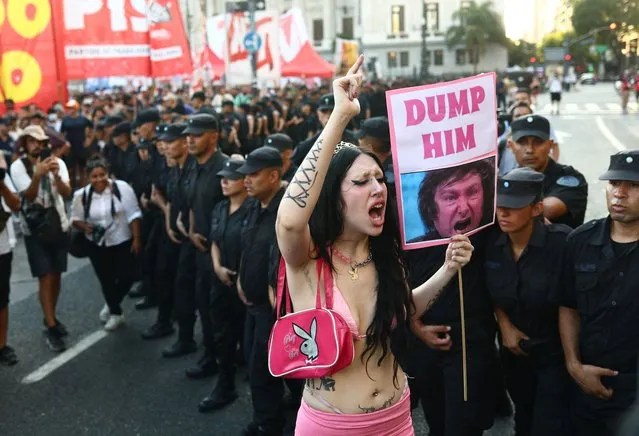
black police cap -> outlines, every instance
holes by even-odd
[[[181,122],[179,123],[175,123],[168,125],[164,126],[163,131],[159,134],[158,139],[164,142],[172,142],[178,139],[185,137],[184,131],[187,127],[186,123]]]
[[[253,151],[247,156],[245,164],[236,171],[244,175],[253,174],[267,168],[280,168],[284,165],[279,151],[269,146],[263,146]]]
[[[373,117],[362,122],[360,129],[355,135],[357,139],[364,137],[368,137],[380,139],[385,140],[390,140],[389,122],[387,117],[380,116],[378,117]]]
[[[146,109],[138,114],[136,121],[136,125],[140,126],[147,123],[158,122],[161,120],[160,113],[157,109]]]
[[[639,150],[633,150],[616,153],[610,156],[610,161],[608,170],[598,179],[602,180],[611,180],[624,181],[639,182]]]
[[[527,167],[523,167],[514,169],[504,176],[498,179],[497,192],[497,206],[505,208],[518,209],[531,205],[535,200],[543,195],[543,187],[544,175]]]
[[[264,145],[277,149],[280,153],[286,150],[294,148],[294,143],[292,139],[288,135],[280,133],[276,133],[267,137],[265,140]]]
[[[321,111],[329,110],[333,110],[335,106],[335,103],[334,96],[331,92],[331,94],[326,94],[321,97],[319,101],[319,104],[318,109]]]
[[[195,134],[195,135],[213,131],[218,131],[218,127],[219,125],[218,120],[215,116],[208,114],[196,114],[189,117],[187,121],[187,126],[183,133],[187,135],[191,134]]]
[[[140,138],[138,143],[136,147],[136,149],[147,149],[147,150],[153,145],[153,141],[147,140],[143,138]]]
[[[539,138],[545,141],[550,138],[550,122],[545,117],[538,115],[529,115],[518,118],[511,123],[512,138],[515,142],[524,137],[531,136]]]
[[[244,178],[244,174],[237,171],[245,164],[244,160],[236,160],[230,159],[226,161],[223,169],[217,173],[217,176],[227,178],[233,180],[238,180]]]
[[[129,122],[125,121],[116,125],[112,133],[112,136],[115,137],[126,134],[126,135],[130,135],[132,130],[131,124]]]

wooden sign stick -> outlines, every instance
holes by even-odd
[[[463,390],[464,402],[468,402],[467,366],[466,343],[465,316],[462,271],[461,267],[458,270],[459,296],[460,300],[461,332],[462,342],[462,366],[463,386]]]

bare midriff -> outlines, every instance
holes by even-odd
[[[326,377],[306,380],[303,397],[305,402],[312,408],[330,413],[358,414],[375,412],[392,406],[400,400],[404,392],[406,382],[404,373],[398,367],[397,380],[393,383],[393,367],[394,357],[389,354],[379,367],[377,363],[381,350],[369,360],[367,367],[361,360],[361,355],[365,348],[365,341],[355,341],[355,358],[350,366],[335,374]]]

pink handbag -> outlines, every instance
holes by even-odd
[[[329,265],[321,260],[317,260],[317,269],[318,281],[315,308],[292,313],[291,301],[287,285],[285,260],[281,258],[278,273],[276,312],[277,319],[270,334],[268,352],[268,364],[270,373],[276,377],[300,379],[317,378],[333,374],[350,365],[354,357],[354,343],[352,333],[342,316],[333,310],[333,295],[332,276]],[[323,271],[326,307],[321,307],[320,284]],[[282,305],[285,299],[285,311],[282,315]]]

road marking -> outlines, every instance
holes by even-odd
[[[610,111],[619,112],[623,111],[622,110],[621,105],[617,103],[607,103],[606,105]]]
[[[598,116],[594,118],[599,129],[602,134],[610,143],[612,145],[619,151],[626,151],[627,149],[612,133],[608,128],[603,121],[601,117]]]
[[[579,111],[579,108],[577,104],[573,103],[567,103],[564,108],[561,108],[562,112],[564,110],[568,112],[575,112]]]
[[[601,110],[598,104],[594,103],[586,103],[585,105],[586,111],[591,112],[597,112],[601,111]]]
[[[86,337],[64,352],[40,367],[22,379],[22,384],[31,384],[40,381],[58,369],[101,340],[109,334],[103,330],[99,330]]]

